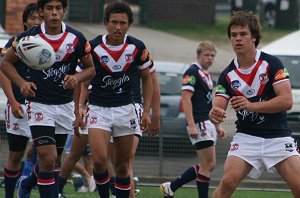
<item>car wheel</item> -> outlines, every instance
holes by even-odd
[[[276,11],[274,6],[272,5],[267,5],[264,10],[263,22],[265,26],[271,27],[275,27],[276,15]]]

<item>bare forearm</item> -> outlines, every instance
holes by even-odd
[[[3,72],[0,71],[0,82],[4,92],[8,100],[11,104],[16,102],[16,100],[13,93],[12,88],[11,81],[5,76]]]

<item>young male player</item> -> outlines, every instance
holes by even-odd
[[[32,29],[17,36],[16,41],[26,36],[31,35],[36,36],[47,41],[53,48],[56,54],[56,62],[49,68],[43,71],[35,70],[30,69],[28,81],[22,78],[16,71],[13,65],[18,59],[14,52],[14,47],[8,51],[1,64],[2,71],[20,88],[21,92],[28,100],[27,109],[31,134],[35,144],[40,161],[39,165],[35,169],[35,174],[33,174],[29,177],[20,181],[18,193],[19,197],[29,197],[30,191],[36,179],[34,176],[37,175],[37,183],[41,198],[58,197],[58,186],[55,185],[58,175],[58,166],[56,162],[63,150],[67,134],[73,132],[74,114],[74,106],[77,113],[78,109],[78,100],[73,101],[73,91],[76,96],[80,93],[80,83],[94,77],[95,71],[90,53],[90,46],[83,34],[63,23],[62,20],[66,12],[67,0],[38,0],[39,12],[44,19],[44,23]],[[85,68],[84,72],[75,73],[78,58]]]

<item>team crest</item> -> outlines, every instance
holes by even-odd
[[[236,144],[232,144],[230,150],[231,151],[233,151],[238,150],[239,146],[239,144],[235,143]]]
[[[293,144],[291,143],[286,143],[285,146],[285,150],[291,152],[295,151],[294,150]]]
[[[110,61],[109,60],[108,56],[104,55],[106,56],[101,56],[101,60],[100,61],[105,64],[106,64]]]
[[[68,43],[66,46],[67,53],[70,53],[74,52],[74,47],[72,43]]]
[[[19,130],[19,124],[15,123],[13,125],[13,130],[16,130],[14,131]]]
[[[35,121],[39,121],[38,122],[43,120],[43,114],[41,113],[36,113],[35,116]]]
[[[263,73],[259,75],[259,79],[261,84],[266,84],[269,80],[268,75],[265,73]]]
[[[125,54],[125,61],[126,63],[130,63],[134,61],[133,60],[132,54]]]
[[[97,118],[96,117],[92,117],[90,120],[90,124],[96,124],[97,122]]]
[[[231,82],[231,85],[232,89],[237,90],[241,85],[239,81],[237,80],[235,80]]]
[[[130,126],[132,129],[136,129],[137,125],[136,120],[135,119],[131,119],[130,122]]]

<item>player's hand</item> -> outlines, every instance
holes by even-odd
[[[216,125],[215,124],[216,130],[218,134],[219,139],[225,139],[226,138],[226,134],[225,131],[221,125]]]
[[[15,103],[9,103],[11,104],[12,112],[14,116],[15,117],[20,119],[24,118],[24,112],[21,104],[17,102],[13,102]]]
[[[141,126],[140,126],[142,131],[146,132],[150,132],[149,135],[150,137],[151,135],[151,131],[148,131],[151,125],[151,121],[148,113],[143,112],[142,115],[141,122]]]
[[[251,105],[252,103],[248,101],[248,99],[243,96],[233,96],[230,100],[230,104],[231,106],[235,111],[246,110],[250,112],[251,110]]]
[[[37,90],[37,88],[35,84],[36,83],[30,82],[24,82],[20,87],[21,94],[26,98],[33,97],[35,97],[35,90]]]
[[[189,136],[193,138],[197,138],[199,133],[198,130],[195,125],[191,126],[187,126],[187,131]]]
[[[214,107],[210,110],[209,115],[209,117],[210,121],[214,124],[221,124],[219,123],[224,122],[224,120],[226,117],[226,112],[225,110],[218,107]]]
[[[64,78],[64,89],[75,89],[76,87],[79,83],[79,81],[76,75],[66,75]]]
[[[74,128],[74,133],[77,137],[81,137],[80,133],[79,132],[79,128],[83,129],[84,128],[84,124],[81,116],[79,115],[77,115],[75,119]]]
[[[152,116],[151,119],[151,124],[149,130],[149,135],[150,137],[154,137],[155,135],[159,134],[160,130],[160,116]]]

